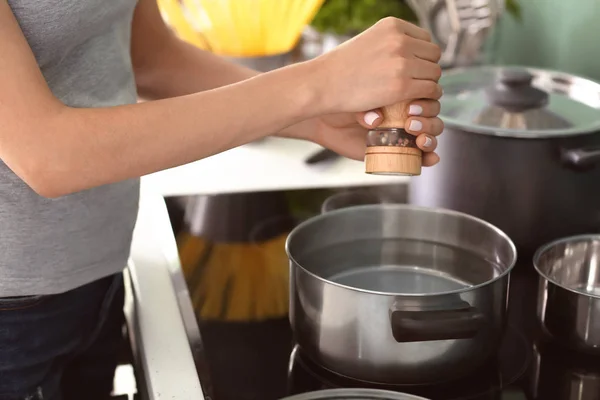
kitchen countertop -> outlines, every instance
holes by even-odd
[[[235,148],[202,160],[145,176],[142,181],[164,196],[210,195],[216,194],[284,190],[307,189],[383,185],[409,182],[407,177],[367,175],[364,171],[364,163],[341,157],[325,163],[309,166],[303,161],[322,147],[307,141],[283,138],[266,138],[266,139]]]

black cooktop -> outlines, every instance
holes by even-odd
[[[293,394],[322,389],[344,387],[372,387],[414,394],[433,400],[600,400],[600,358],[575,353],[546,337],[539,331],[536,318],[537,276],[530,265],[517,265],[511,276],[509,314],[509,319],[497,357],[475,374],[450,382],[426,386],[405,385],[401,386],[379,386],[363,382],[352,381],[324,369],[304,355],[301,348],[295,345],[286,319],[251,324],[203,323],[201,329],[210,377],[202,377],[203,386],[213,400],[276,400]]]

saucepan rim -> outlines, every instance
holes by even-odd
[[[340,389],[328,389],[313,391],[286,397],[281,400],[298,400],[341,399],[371,399],[394,400],[429,400],[429,399],[405,393],[378,389],[348,388],[344,388]]]
[[[305,273],[327,284],[356,292],[376,295],[410,297],[417,298],[443,296],[465,293],[490,285],[508,276],[516,264],[518,257],[516,246],[512,240],[505,232],[494,225],[484,220],[469,214],[449,209],[437,207],[427,207],[404,204],[382,203],[384,204],[372,204],[347,207],[331,211],[317,215],[299,224],[291,231],[286,240],[285,245],[285,250],[289,260],[292,262]],[[329,218],[338,214],[346,213],[354,211],[359,211],[366,209],[383,209],[410,210],[442,213],[468,219],[485,226],[497,234],[509,245],[512,255],[512,260],[505,270],[494,278],[478,284],[454,290],[432,293],[406,293],[378,291],[359,288],[335,282],[320,276],[308,270],[299,263],[290,253],[290,242],[297,233],[307,225],[315,223],[322,219]]]
[[[540,264],[540,259],[544,253],[558,245],[571,242],[590,241],[600,241],[600,234],[579,234],[581,235],[576,235],[564,237],[551,241],[543,245],[534,253],[533,262],[534,267],[539,276],[559,287],[563,289],[579,295],[600,299],[600,295],[591,294],[591,293],[578,290],[559,282],[552,278],[542,271]]]

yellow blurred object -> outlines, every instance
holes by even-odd
[[[183,11],[180,6],[179,0],[157,0],[158,5],[164,20],[175,32],[179,38],[202,49],[210,50],[206,39],[196,30],[192,26],[188,21]]]
[[[210,242],[203,238],[184,232],[177,237],[181,264],[198,319],[206,320],[245,321],[284,317],[288,311],[289,279],[288,260],[284,249],[287,232],[259,243],[232,243]]]
[[[206,48],[218,54],[235,57],[254,57],[278,55],[291,51],[297,43],[305,26],[310,23],[325,0],[157,0],[164,18],[182,39],[201,47]]]

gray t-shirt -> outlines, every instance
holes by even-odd
[[[56,199],[45,199],[36,194],[0,160],[0,297],[60,293],[123,270],[129,256],[131,237],[137,213],[140,180],[135,179],[96,188]],[[101,107],[135,103],[137,98],[130,57],[130,39],[132,16],[137,0],[8,0],[47,82],[54,95],[67,105],[74,107]]]

